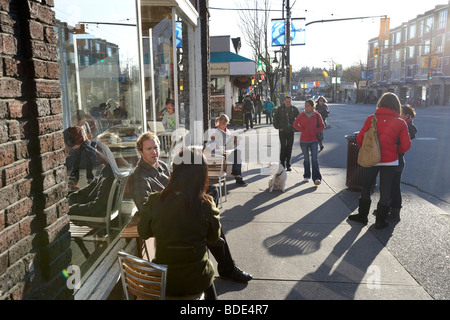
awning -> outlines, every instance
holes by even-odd
[[[211,71],[211,75],[224,75],[237,76],[244,75],[251,76],[256,73],[256,65],[254,61],[247,58],[231,52],[211,52],[210,55]]]

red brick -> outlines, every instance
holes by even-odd
[[[9,166],[4,170],[5,180],[6,185],[12,184],[26,177],[30,173],[29,170],[30,161],[28,158],[27,160],[23,160],[19,162],[17,162]]]
[[[55,115],[57,114],[61,114],[62,112],[62,107],[61,100],[57,99],[51,99],[50,101],[51,109],[51,113]]]
[[[3,98],[13,98],[20,97],[22,94],[21,90],[22,88],[22,82],[14,79],[0,78],[0,97]]]
[[[53,151],[53,137],[50,135],[46,135],[38,137],[39,143],[39,150],[41,154],[42,154]]]
[[[15,100],[13,101],[8,102],[7,106],[9,114],[9,117],[15,119],[24,117],[23,116],[23,112],[26,103],[22,101]]]
[[[37,119],[38,121],[39,131],[39,135],[42,135],[55,132],[56,131],[61,130],[63,129],[62,118],[59,116],[48,116],[50,117],[45,117]]]
[[[44,40],[44,28],[42,24],[36,21],[32,20],[29,21],[29,26],[31,39],[36,40]]]
[[[37,3],[29,1],[30,14],[31,18],[43,22],[47,24],[54,25],[55,21],[55,13],[49,8]]]
[[[1,36],[3,45],[3,49],[2,50],[4,54],[9,55],[16,55],[17,53],[17,39],[12,36],[13,35],[7,35],[5,34]]]
[[[60,76],[59,65],[58,63],[48,62],[47,65],[47,72],[46,77],[50,79],[59,79]]]
[[[46,42],[50,43],[51,44],[56,44],[57,42],[57,36],[56,32],[53,27],[45,27],[44,29],[44,33]]]
[[[44,229],[44,230],[46,234],[46,244],[51,243],[57,239],[58,237],[63,235],[69,231],[70,223],[70,219],[68,215],[65,216],[60,218],[56,221],[56,222],[49,226]]]
[[[51,61],[57,61],[58,59],[58,55],[56,47],[57,46],[52,44],[48,44],[38,41],[31,41],[32,45],[31,47],[32,53],[32,57],[44,60]]]
[[[4,75],[8,77],[15,77],[19,76],[19,66],[18,68],[19,62],[17,61],[9,58],[5,58],[4,57],[3,62]]]
[[[28,141],[26,140],[19,140],[14,142],[15,148],[15,155],[17,160],[20,160],[28,158],[31,155],[29,154]]]
[[[14,162],[14,145],[12,144],[2,144],[4,145],[0,145],[0,167],[8,165]]]
[[[22,219],[28,215],[32,213],[33,202],[31,198],[26,198],[17,202],[11,206],[6,209],[5,208],[6,226],[10,226],[18,222]]]
[[[20,234],[19,225],[17,224],[7,228],[1,232],[0,233],[0,252],[3,252],[7,250],[15,244],[20,240]]]
[[[46,80],[36,80],[36,97],[39,98],[59,98],[61,95],[61,91],[60,84],[58,81]]]
[[[16,140],[20,139],[21,135],[21,126],[20,126],[18,121],[14,120],[12,121],[7,121],[8,130],[9,140]]]

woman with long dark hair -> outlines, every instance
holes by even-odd
[[[359,201],[358,214],[350,215],[348,219],[365,224],[369,221],[367,217],[370,210],[371,200],[371,188],[379,172],[380,174],[380,198],[377,206],[377,210],[375,228],[378,229],[384,228],[388,225],[386,221],[390,208],[391,191],[392,185],[399,163],[398,155],[407,151],[411,147],[411,142],[407,126],[404,120],[399,117],[401,108],[401,104],[397,96],[394,93],[388,92],[382,95],[378,102],[375,114],[368,117],[357,136],[357,143],[361,148],[364,137],[364,133],[371,127],[372,119],[376,115],[380,147],[381,159],[379,163],[372,167],[367,168],[363,168],[363,179],[361,195]]]
[[[217,299],[213,284],[214,270],[213,265],[207,254],[206,242],[212,243],[220,241],[220,229],[219,212],[214,203],[213,198],[206,193],[209,183],[206,159],[199,149],[188,147],[181,150],[173,161],[173,171],[164,190],[160,192],[151,193],[143,207],[138,225],[138,231],[141,238],[146,239],[155,236],[157,244],[154,262],[168,266],[167,286],[166,291],[168,296],[179,296],[197,294],[201,292],[205,292],[205,299]]]

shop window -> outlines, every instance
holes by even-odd
[[[224,94],[225,92],[225,77],[218,77],[216,78],[211,78],[210,86],[211,88],[211,93],[214,94]]]
[[[138,161],[138,153],[136,149],[136,140],[143,130],[143,110],[141,98],[138,46],[138,33],[135,0],[56,0],[54,9],[56,16],[55,29],[58,35],[58,48],[60,67],[61,96],[64,128],[79,126],[83,127],[94,148],[103,144],[112,154],[119,171],[128,172]],[[127,188],[119,218],[113,219],[109,234],[104,227],[88,223],[76,224],[71,223],[72,245],[72,264],[80,267],[83,281],[118,239],[120,232],[128,221],[134,206]],[[98,157],[93,157],[83,148],[66,146],[67,159],[66,164],[69,190],[69,194],[85,188],[92,181],[97,182],[103,168]],[[91,203],[95,204],[97,200],[89,199]]]
[[[142,5],[141,9],[142,15],[142,44],[144,60],[144,70],[145,98],[148,125],[151,131],[158,132],[172,131],[178,128],[180,125],[185,123],[185,116],[184,103],[180,104],[180,91],[185,88],[178,85],[181,81],[183,68],[183,54],[185,53],[181,39],[178,47],[174,46],[172,35],[178,22],[182,33],[183,25],[181,21],[177,21],[172,8],[167,6],[160,6]]]

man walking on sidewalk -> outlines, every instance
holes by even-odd
[[[293,123],[299,114],[299,111],[297,107],[291,105],[292,100],[290,96],[286,96],[283,105],[276,109],[273,119],[273,124],[276,129],[279,129],[279,136],[281,149],[280,152],[280,161],[281,165],[286,168],[286,171],[291,171],[291,157],[295,131],[293,127]]]

